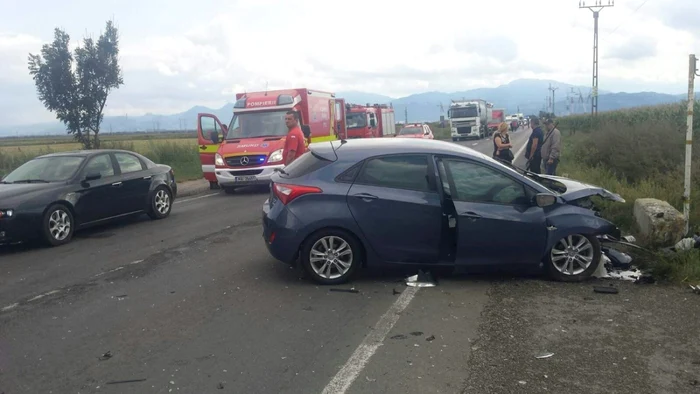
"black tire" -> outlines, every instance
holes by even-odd
[[[219,183],[211,181],[209,183],[209,189],[212,190],[216,190],[220,189]]]
[[[357,271],[362,262],[361,261],[363,254],[361,246],[359,242],[353,235],[345,231],[337,229],[324,229],[318,231],[310,236],[302,245],[300,259],[303,268],[310,278],[315,282],[322,285],[335,285],[348,282]],[[329,245],[330,250],[340,249],[340,254],[335,254],[336,261],[343,261],[350,265],[345,272],[341,272],[342,265],[337,263],[332,263],[329,277],[325,277],[316,272],[327,263],[322,261],[312,263],[311,258],[313,248],[318,252],[322,252],[324,238],[327,245],[331,238],[334,245]],[[346,250],[350,250],[350,256],[341,256]]]
[[[575,234],[561,239],[548,251],[544,262],[545,268],[550,278],[557,281],[566,282],[580,282],[589,279],[599,266],[601,258],[601,246],[599,240],[594,236],[579,234]],[[569,244],[569,238],[570,236],[575,246],[582,238],[588,242],[582,246],[581,254],[589,243],[592,250],[589,257],[592,259],[590,264],[583,270],[574,274],[567,274],[562,272],[553,261],[554,249],[563,250],[566,245]],[[574,267],[579,269],[584,268],[579,264],[575,262],[579,260],[574,260]],[[564,257],[565,261],[568,261],[568,257]]]
[[[236,187],[223,187],[222,188],[226,194],[235,194]]]
[[[59,204],[53,204],[47,209],[42,221],[42,227],[43,241],[49,246],[58,246],[66,244],[71,241],[75,228],[75,223],[73,215],[70,210],[65,205]],[[63,221],[63,225],[59,224]]]
[[[171,192],[164,186],[158,186],[151,194],[149,201],[149,207],[148,214],[151,219],[158,220],[168,217],[172,209],[173,201]]]

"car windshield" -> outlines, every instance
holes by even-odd
[[[399,131],[399,135],[407,135],[422,134],[423,132],[422,128],[418,127],[405,127],[407,128],[403,128]]]
[[[70,179],[76,172],[84,160],[83,156],[53,156],[51,157],[44,157],[32,159],[14,170],[3,179],[4,183],[58,182]]]
[[[226,140],[232,140],[246,138],[255,138],[264,137],[283,136],[287,135],[288,129],[285,124],[285,119],[286,110],[283,111],[257,112],[234,114],[229,126]]]
[[[478,113],[477,108],[473,106],[470,107],[452,108],[449,111],[449,118],[464,118],[477,117]]]
[[[367,126],[367,118],[365,113],[347,113],[346,118],[347,128],[349,129],[362,128]]]

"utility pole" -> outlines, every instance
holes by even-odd
[[[593,12],[594,22],[594,33],[593,56],[593,66],[592,89],[591,114],[593,116],[597,115],[598,105],[598,30],[598,24],[599,14],[602,9],[608,7],[614,7],[614,0],[608,0],[608,4],[603,4],[603,0],[593,0],[593,5],[586,5],[586,0],[580,0],[579,4],[579,8],[587,8]]]
[[[689,54],[689,61],[688,90],[687,118],[687,122],[685,158],[684,184],[683,207],[683,211],[685,222],[685,234],[687,235],[689,231],[690,197],[691,185],[692,146],[693,140],[693,116],[695,100],[694,81],[696,75],[700,76],[697,69],[697,57],[693,54]]]
[[[405,107],[405,125],[409,124],[408,123],[408,117],[407,104]]]
[[[550,85],[548,89],[551,91],[552,114],[554,116],[556,116],[555,111],[555,91],[560,88],[553,88],[550,82]]]

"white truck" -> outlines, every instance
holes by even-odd
[[[473,99],[460,101],[452,100],[448,112],[452,141],[458,141],[464,139],[472,138],[481,139],[488,135],[488,123],[491,118],[491,113],[493,105],[481,99]]]

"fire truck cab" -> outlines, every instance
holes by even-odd
[[[384,104],[378,104],[370,105],[369,103],[364,106],[355,104],[346,104],[346,112],[347,138],[371,138],[382,137],[388,135],[393,135],[395,132],[395,121],[393,108]]]
[[[346,136],[345,117],[345,103],[343,99],[337,99],[333,93],[307,89],[291,89],[263,92],[237,93],[232,118],[227,126],[221,123],[215,115],[202,113],[198,114],[198,135],[200,158],[205,179],[209,180],[211,188],[221,188],[229,194],[239,187],[254,185],[268,185],[272,174],[279,169],[284,167],[282,154],[288,130],[284,121],[285,114],[291,110],[297,113],[301,129],[310,132],[310,143],[336,140]]]

